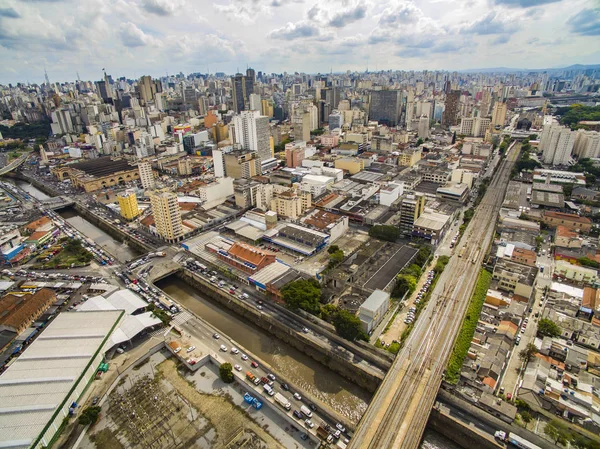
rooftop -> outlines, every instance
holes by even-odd
[[[64,312],[58,315],[38,337],[0,377],[0,447],[27,447],[32,445],[58,413],[68,405],[67,401],[78,398],[72,391],[78,382],[87,382],[83,377],[102,350],[112,332],[123,314],[121,311],[104,311],[100,312]]]
[[[124,171],[138,170],[136,166],[132,165],[125,159],[117,159],[115,160],[109,157],[102,157],[100,158],[91,160],[70,165],[70,167],[81,171],[90,176],[99,177],[109,176],[112,174]]]

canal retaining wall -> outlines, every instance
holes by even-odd
[[[444,412],[435,408],[432,409],[428,423],[428,427],[434,430],[454,442],[461,447],[466,448],[491,449],[500,449],[506,447],[497,443],[493,438],[487,436],[444,413]]]
[[[215,301],[275,336],[281,340],[331,369],[342,376],[370,392],[374,393],[384,378],[380,373],[370,373],[353,363],[353,355],[347,352],[333,352],[313,342],[304,334],[291,329],[270,316],[247,304],[242,301],[237,301],[230,297],[225,297],[217,287],[200,279],[184,270],[179,270],[175,275],[189,285],[201,291]]]

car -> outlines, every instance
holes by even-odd
[[[181,347],[177,347],[174,351],[175,354],[179,353],[181,351]]]
[[[263,308],[261,305],[257,305],[257,309],[260,310],[264,309]]]
[[[259,365],[256,361],[252,361],[251,364],[252,367],[254,368],[258,368],[259,366]]]
[[[316,411],[317,409],[317,407],[312,403],[308,403],[309,408],[313,411]]]
[[[92,401],[92,405],[94,406],[98,404],[100,398],[97,396],[95,396]]]
[[[301,395],[299,393],[295,392],[293,395],[294,399],[298,400],[299,401],[303,400],[302,399]]]
[[[221,351],[223,352],[227,352],[228,349],[227,348],[225,345],[221,345],[220,348]]]
[[[499,391],[500,394],[504,394],[505,390],[504,386],[503,388],[502,386]]]
[[[302,330],[304,333],[308,333],[309,331],[307,327],[303,327]]]
[[[300,411],[296,410],[293,411],[293,416],[299,419],[304,419],[304,415]]]
[[[219,339],[220,337],[221,336],[217,333],[214,333],[213,336],[214,339]]]
[[[339,439],[341,436],[341,431],[339,430],[335,430],[333,434],[331,434],[335,437],[333,438]]]
[[[287,391],[289,391],[289,387],[287,383],[281,383],[281,386],[282,390]]]
[[[525,329],[523,326],[521,329],[521,333],[525,333]]]
[[[310,419],[306,419],[305,422],[305,424],[307,428],[311,428],[311,430],[314,426],[314,424]]]
[[[344,432],[346,431],[345,427],[341,424],[340,423],[336,423],[336,430],[337,428],[340,432]]]
[[[300,438],[303,440],[307,440],[308,438],[308,434],[304,432],[303,431],[300,435]]]
[[[234,354],[238,354],[239,352],[239,351],[236,347],[232,347],[231,349],[231,353]]]
[[[247,355],[242,353],[241,355],[241,359],[245,361],[249,360],[248,359],[248,356]]]
[[[241,371],[242,369],[242,367],[240,365],[236,364],[235,363],[234,368],[237,371]]]
[[[276,379],[276,375],[275,377],[272,373],[268,373],[270,374],[267,374],[267,376],[270,380],[275,381]]]

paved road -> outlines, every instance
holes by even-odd
[[[430,300],[412,332],[366,412],[348,448],[353,449],[417,448],[419,444],[457,334],[470,299],[484,255],[493,237],[498,212],[504,198],[512,167],[519,152],[512,149],[508,151],[507,159],[502,161],[498,172],[493,180],[458,246],[459,256],[452,258],[438,282]]]

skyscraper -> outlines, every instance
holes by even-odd
[[[256,78],[254,69],[250,68],[249,67],[246,71],[245,86],[245,99],[247,106],[249,103],[249,96],[254,93],[254,89],[255,79]]]
[[[179,241],[184,236],[181,214],[176,193],[169,192],[152,192],[150,195],[151,206],[156,228],[158,233],[162,238],[171,243]]]
[[[551,124],[553,125],[546,125],[543,130],[540,142],[540,148],[543,152],[542,159],[544,163],[554,165],[567,165],[571,159],[571,155],[576,139],[576,133],[569,128],[561,125]]]
[[[492,115],[492,121],[491,123],[492,127],[501,126],[499,127],[504,127],[505,121],[506,119],[507,107],[506,103],[500,102],[496,102],[494,105]]]
[[[246,79],[244,75],[239,73],[231,78],[232,90],[233,110],[238,113],[246,109],[245,105],[246,93]]]
[[[442,118],[442,126],[448,127],[455,126],[458,122],[458,114],[460,99],[460,91],[454,90],[447,93],[445,103],[445,107]]]
[[[369,120],[375,120],[388,126],[397,126],[400,113],[401,97],[401,92],[396,90],[379,90],[370,92],[369,109]]]
[[[232,118],[234,139],[234,143],[239,145],[246,150],[255,151],[260,159],[265,160],[272,157],[269,141],[270,137],[268,117],[260,115],[259,111],[243,111]]]
[[[162,92],[162,86],[159,80],[152,80],[151,76],[142,76],[138,82],[137,89],[140,101],[140,104],[144,106],[153,101],[156,94]]]
[[[140,162],[138,165],[139,174],[142,185],[145,190],[152,189],[155,187],[154,175],[151,164],[148,162]]]

